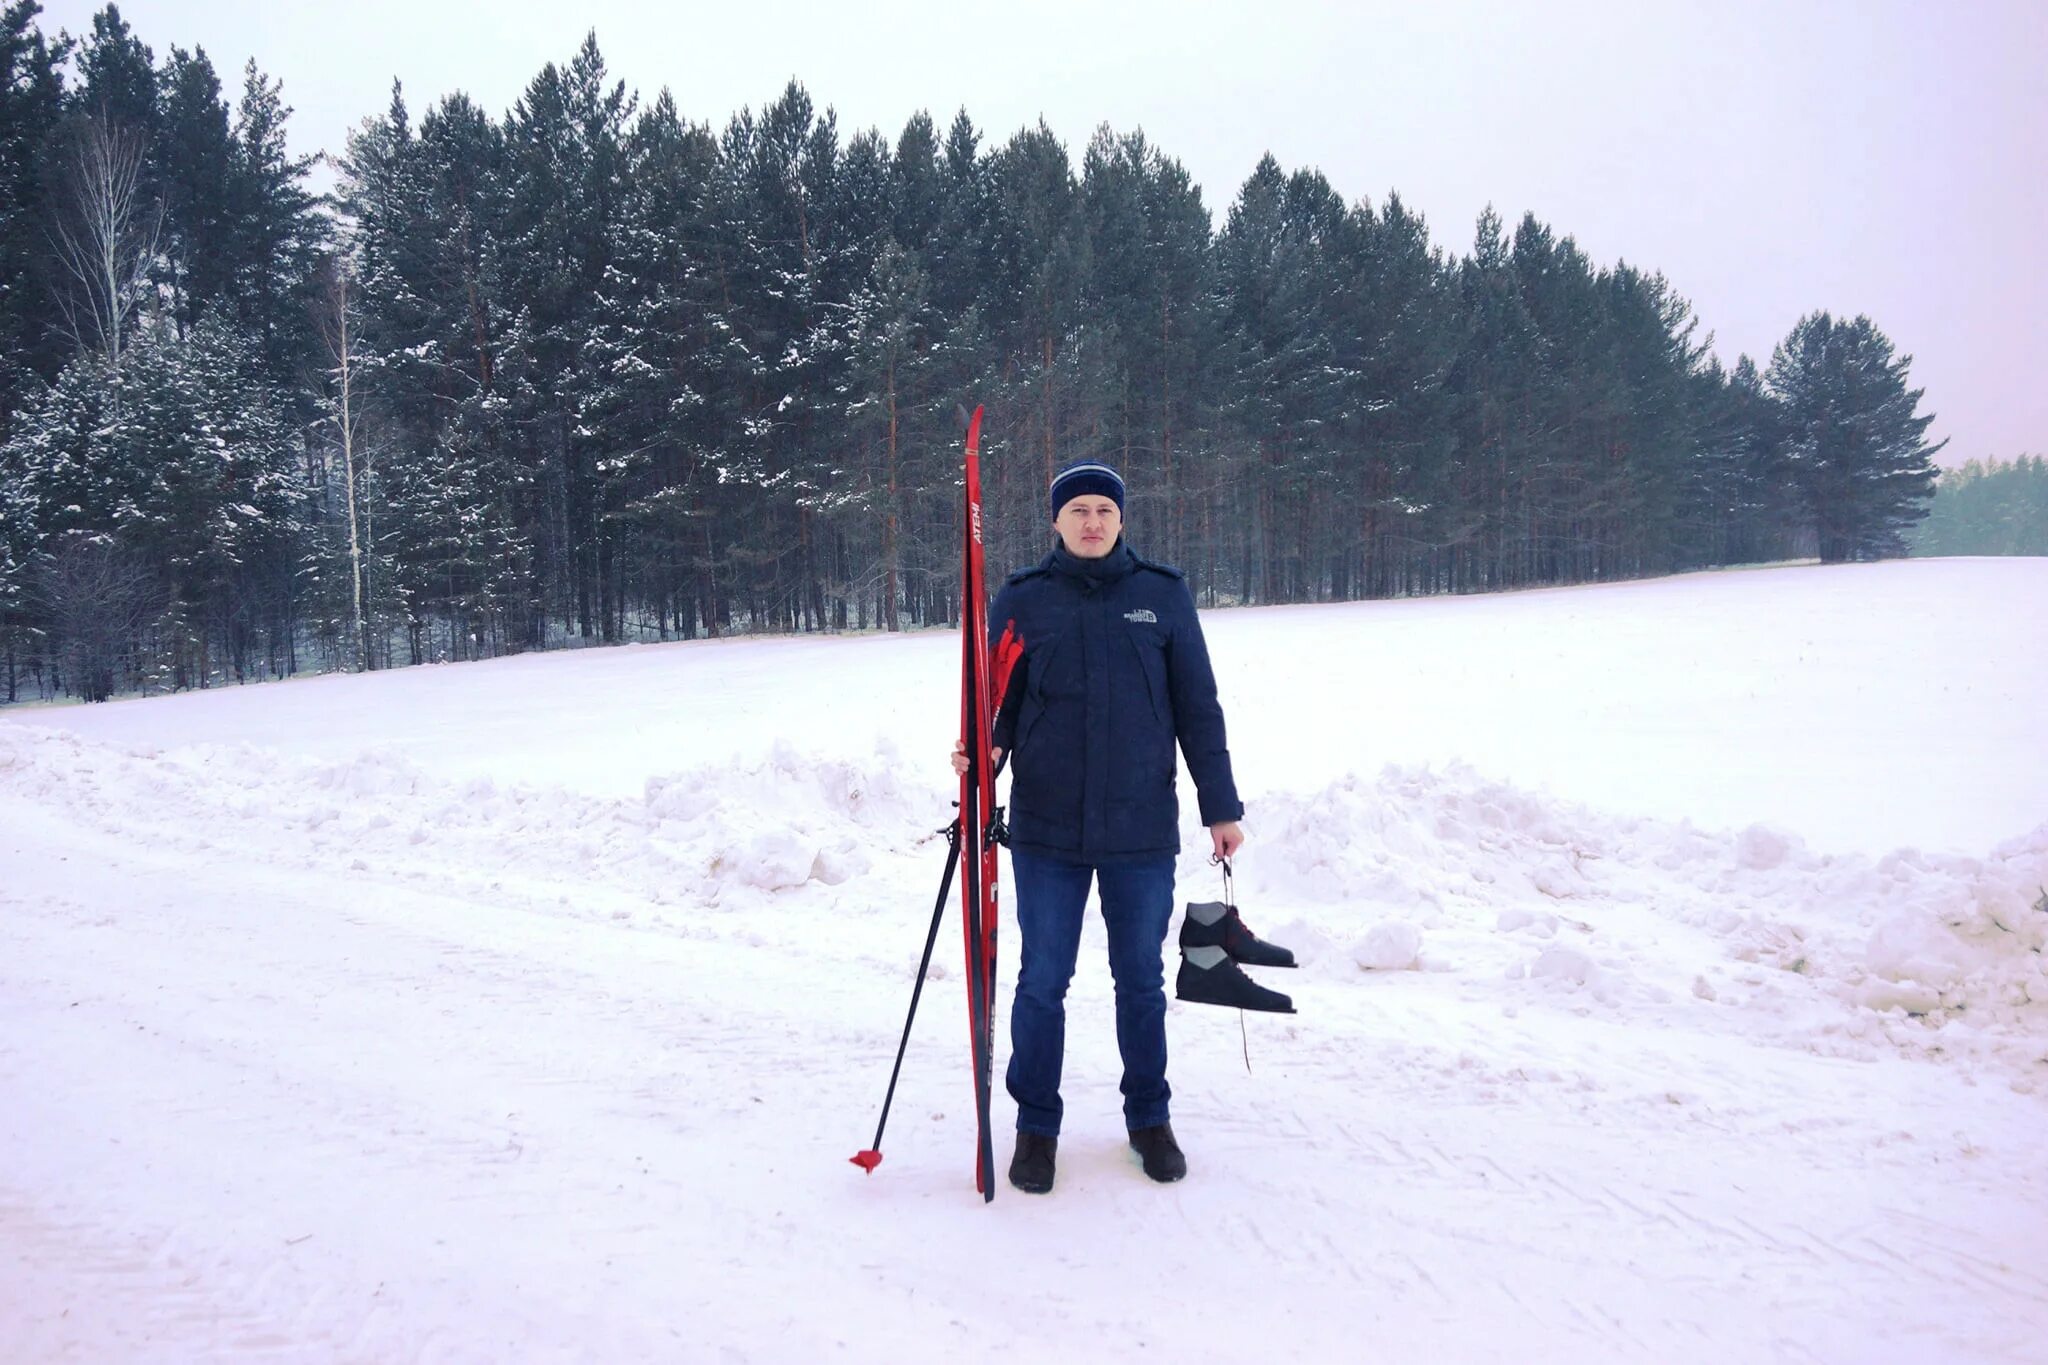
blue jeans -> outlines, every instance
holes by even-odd
[[[1064,1050],[1065,998],[1076,964],[1090,879],[1099,886],[1115,992],[1116,1031],[1124,1069],[1121,1086],[1127,1128],[1134,1130],[1169,1121],[1162,950],[1173,909],[1175,859],[1170,856],[1090,866],[1011,849],[1021,947],[1020,973],[1011,1018],[1012,1053],[1006,1076],[1007,1090],[1018,1105],[1018,1131],[1057,1136],[1063,1111],[1059,1090]]]

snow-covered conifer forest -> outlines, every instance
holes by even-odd
[[[1184,567],[1204,604],[1353,600],[1620,579],[1723,564],[1896,555],[1933,484],[1929,420],[1903,355],[1867,317],[1793,317],[1775,354],[1722,367],[1679,282],[1645,266],[1593,261],[1561,223],[1428,224],[1391,193],[1260,160],[1237,186],[1193,184],[1171,148],[1106,128],[1077,149],[1040,127],[983,129],[970,112],[911,115],[900,129],[849,129],[797,82],[738,112],[692,109],[609,78],[597,37],[538,72],[510,110],[486,110],[460,91],[395,91],[335,148],[332,202],[315,195],[312,160],[287,151],[287,92],[255,65],[225,78],[175,33],[139,34],[109,5],[70,49],[39,27],[35,0],[9,0],[0,29],[0,697],[104,697],[328,670],[490,657],[566,644],[933,624],[954,611],[961,409],[986,404],[989,546],[995,571],[1036,559],[1044,540],[1042,490],[1056,461],[1102,456],[1125,470],[1141,549]]]

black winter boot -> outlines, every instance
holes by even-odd
[[[1217,902],[1190,904],[1180,932],[1179,945],[1183,951],[1196,947],[1220,947],[1233,962],[1250,966],[1292,968],[1298,966],[1291,950],[1259,939],[1243,922],[1235,906]],[[1205,923],[1197,918],[1196,911],[1202,911],[1212,922]]]
[[[1183,1001],[1267,1012],[1296,1013],[1290,997],[1264,987],[1253,981],[1233,962],[1225,958],[1211,966],[1200,967],[1184,952],[1176,983],[1176,997]]]
[[[1041,1194],[1050,1192],[1054,1183],[1057,1137],[1018,1131],[1015,1152],[1007,1175],[1013,1186],[1023,1192]]]
[[[1130,1145],[1140,1156],[1145,1174],[1157,1183],[1172,1183],[1184,1178],[1187,1173],[1186,1160],[1176,1141],[1169,1122],[1130,1131]]]

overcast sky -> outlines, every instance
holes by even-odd
[[[204,47],[234,99],[247,58],[282,80],[299,149],[339,151],[348,128],[386,107],[392,78],[402,79],[414,115],[458,88],[502,114],[547,61],[566,61],[593,27],[613,75],[648,97],[667,85],[686,117],[720,126],[736,109],[772,102],[792,75],[850,131],[873,125],[892,137],[920,107],[944,122],[964,106],[990,143],[1041,117],[1078,153],[1097,124],[1143,131],[1190,170],[1219,221],[1260,155],[1270,149],[1285,167],[1318,166],[1347,199],[1379,202],[1391,188],[1428,218],[1436,241],[1462,253],[1489,201],[1510,224],[1530,210],[1606,265],[1618,259],[1663,272],[1693,304],[1726,362],[1745,352],[1762,364],[1799,316],[1817,309],[1870,316],[1913,361],[1946,463],[2048,449],[2048,0],[1846,3],[1754,0],[1492,3],[1253,4],[844,1],[840,3],[435,3],[430,0],[127,0],[120,10],[160,59],[171,45]],[[85,32],[97,3],[44,0],[43,27]]]

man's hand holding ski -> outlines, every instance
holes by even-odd
[[[965,741],[957,741],[951,753],[951,763],[956,775],[965,776],[968,768]],[[991,770],[1000,767],[1003,751],[1000,746],[991,746],[990,757]]]

